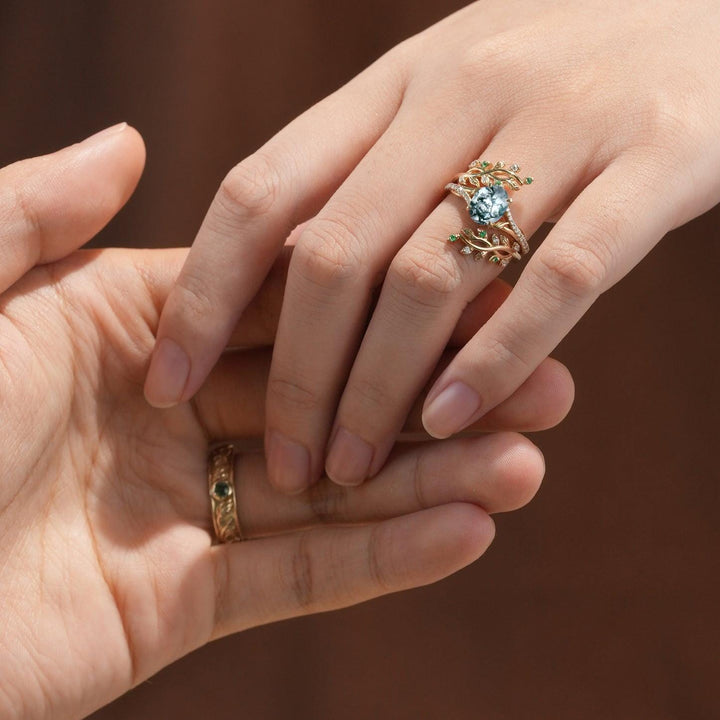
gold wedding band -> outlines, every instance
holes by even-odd
[[[524,185],[530,185],[533,181],[532,176],[523,178],[519,175],[520,167],[514,164],[507,168],[502,160],[493,164],[487,161],[475,160],[470,165],[467,171],[459,175],[454,182],[447,184],[444,188],[465,201],[472,221],[479,225],[480,229],[465,228],[459,233],[449,235],[449,241],[454,243],[460,241],[460,252],[469,255],[474,253],[476,260],[485,259],[490,262],[504,267],[512,260],[518,260],[530,250],[526,237],[513,218],[510,207],[513,200],[507,191],[517,191]]]
[[[223,444],[210,450],[208,457],[208,490],[210,498],[212,519],[216,538],[219,543],[237,542],[243,540],[241,527],[238,519],[236,493],[234,480],[235,450],[233,444]]]

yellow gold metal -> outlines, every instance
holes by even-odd
[[[235,451],[233,444],[224,444],[211,449],[208,456],[208,490],[210,498],[212,519],[216,538],[219,543],[235,542],[243,540],[242,532],[237,513],[237,503],[234,479]]]

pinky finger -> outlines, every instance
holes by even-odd
[[[646,167],[641,175],[632,158],[622,157],[611,165],[581,193],[533,256],[507,300],[457,355],[428,393],[423,412],[423,423],[429,434],[437,438],[445,438],[467,427],[514,393],[581,318],[600,295],[631,270],[674,223],[679,210],[668,196],[664,175],[652,167]],[[631,185],[625,181],[634,171],[638,179]]]
[[[379,596],[436,582],[472,563],[484,553],[494,538],[494,523],[485,511],[471,504],[454,503],[377,523],[355,528],[325,528],[213,548],[217,582],[214,638],[259,625],[297,616],[347,607]]]

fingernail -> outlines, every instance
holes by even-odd
[[[423,412],[423,424],[428,433],[434,437],[441,439],[449,436],[464,428],[470,421],[480,408],[481,400],[477,392],[463,382],[454,382],[444,389],[430,404]]]
[[[267,469],[269,482],[279,490],[287,493],[294,494],[304,491],[310,485],[310,458],[308,450],[301,444],[290,439],[279,431],[271,430],[268,437],[267,456]]]
[[[341,427],[337,431],[331,443],[326,462],[326,473],[331,480],[339,485],[352,486],[359,485],[367,479],[374,452],[373,447],[358,436]]]
[[[145,395],[148,402],[155,407],[162,408],[174,406],[180,401],[190,373],[190,361],[187,355],[178,344],[168,338],[163,338],[157,344],[153,352],[145,384]]]
[[[102,130],[90,136],[83,141],[83,144],[93,144],[98,141],[102,141],[110,136],[118,134],[127,128],[127,122],[122,122]]]

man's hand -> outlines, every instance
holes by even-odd
[[[401,444],[377,480],[354,492],[324,481],[293,497],[276,494],[267,482],[264,456],[250,449],[238,455],[236,472],[240,519],[247,541],[235,545],[213,546],[205,467],[209,441],[234,438],[245,448],[261,445],[269,356],[281,304],[287,262],[278,263],[229,341],[245,350],[226,353],[196,397],[169,410],[158,410],[145,403],[142,388],[160,312],[186,256],[186,250],[72,251],[101,228],[127,200],[143,168],[143,142],[132,129],[120,127],[54,155],[17,164],[0,171],[0,284],[0,460],[3,470],[0,494],[0,715],[4,718],[67,718],[84,716],[186,653],[218,636],[294,615],[328,610],[439,579],[480,557],[494,536],[490,514],[520,507],[535,493],[544,470],[541,454],[529,441],[511,432],[448,441]],[[563,366],[548,362],[484,427],[496,429],[549,425],[561,419],[572,401],[572,382]],[[470,310],[456,331],[461,343],[503,297],[502,287]],[[417,415],[406,428],[416,433],[422,428]]]

